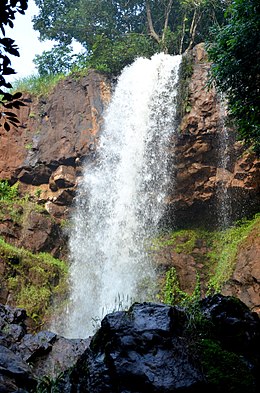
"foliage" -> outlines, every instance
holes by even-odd
[[[207,45],[209,57],[213,62],[211,70],[211,82],[215,82],[219,90],[225,93],[227,98],[230,115],[235,119],[241,138],[247,142],[254,143],[256,151],[260,152],[260,65],[259,61],[260,47],[260,4],[258,0],[233,0],[226,15],[228,18],[228,23],[223,27],[215,30],[213,42]]]
[[[40,55],[35,55],[34,62],[37,68],[38,72],[41,77],[44,77],[48,75],[66,74],[80,62],[82,55],[72,54],[73,50],[71,46],[58,44],[53,47],[50,51],[45,51]]]
[[[58,378],[52,379],[51,377],[47,376],[43,376],[43,377],[39,382],[37,385],[36,389],[36,393],[60,393],[61,391],[60,386],[59,386],[61,381],[63,380],[63,374],[62,372],[56,377]]]
[[[226,1],[218,0],[163,0],[131,0],[127,2],[123,0],[116,1],[101,0],[97,1],[87,0],[77,0],[73,2],[66,0],[35,0],[41,12],[34,19],[34,28],[40,32],[41,40],[50,39],[58,41],[58,45],[67,46],[71,43],[73,39],[81,43],[86,49],[85,57],[87,62],[91,58],[91,66],[107,72],[118,73],[126,65],[133,61],[136,56],[148,56],[159,51],[164,51],[172,54],[183,53],[197,43],[201,42],[208,35],[210,27],[216,23],[222,24],[223,20]],[[53,69],[53,61],[59,70],[66,64],[71,67],[67,52],[63,57],[57,56],[56,49],[44,54],[40,65],[46,60],[44,68]],[[40,60],[39,56],[36,61]]]
[[[254,219],[250,220],[243,220],[239,222],[234,226],[218,233],[214,236],[212,244],[212,250],[209,254],[211,265],[214,266],[214,270],[211,274],[208,284],[208,293],[215,293],[220,292],[223,285],[231,276],[235,266],[236,258],[239,246],[245,241],[250,232],[255,228],[260,227],[260,216],[256,215]]]
[[[127,65],[133,62],[138,56],[149,57],[154,53],[154,44],[148,37],[138,34],[128,34],[119,38],[115,41],[103,35],[97,36],[95,40],[89,62],[89,66],[98,70],[112,74],[117,74]]]
[[[0,201],[11,201],[15,200],[18,196],[18,183],[12,186],[10,186],[7,180],[3,180],[5,181],[0,181]]]
[[[12,298],[16,306],[25,308],[29,316],[34,319],[38,327],[44,322],[49,315],[54,295],[64,299],[67,289],[67,268],[66,263],[53,257],[47,253],[34,254],[22,248],[18,248],[5,242],[4,240],[0,238],[0,257],[6,263],[6,267],[3,279],[6,281],[8,290],[12,293]]]
[[[15,13],[18,12],[23,15],[28,6],[28,0],[1,0],[0,7],[0,28],[3,37],[0,37],[0,121],[1,119],[0,127],[3,125],[6,131],[10,131],[10,124],[16,127],[19,123],[17,114],[11,111],[13,109],[19,109],[20,107],[25,105],[21,100],[22,94],[18,92],[13,95],[4,90],[13,86],[10,83],[6,81],[6,76],[15,74],[15,70],[9,66],[11,66],[10,55],[19,56],[18,48],[14,41],[10,38],[5,37],[5,26],[14,27],[13,21],[15,18]]]
[[[163,302],[167,304],[174,305],[178,304],[182,306],[186,306],[190,305],[199,300],[201,296],[200,291],[200,280],[198,274],[197,276],[196,285],[192,294],[190,295],[181,289],[177,276],[176,270],[173,266],[166,272],[165,279],[165,284],[164,288],[162,292]]]
[[[177,123],[180,124],[182,119],[185,114],[191,110],[191,106],[189,94],[190,94],[189,85],[193,72],[194,61],[190,52],[182,56],[182,61],[180,66],[179,77],[179,83],[177,101],[177,117],[178,115]]]
[[[158,250],[164,247],[171,246],[175,252],[180,253],[184,252],[185,253],[191,253],[195,245],[196,241],[199,237],[204,235],[204,232],[200,230],[177,230],[179,231],[170,232],[169,234],[165,234],[153,240],[152,249],[154,250]]]
[[[184,305],[195,298],[200,296],[200,284],[208,294],[212,294],[221,292],[223,285],[229,280],[233,273],[235,267],[237,254],[239,250],[246,242],[249,235],[255,231],[260,230],[260,216],[256,215],[255,217],[249,220],[241,220],[231,227],[220,231],[207,231],[202,228],[176,231],[162,235],[153,241],[151,251],[154,255],[154,258],[160,260],[160,256],[171,255],[171,252],[180,253],[187,255],[191,255],[194,260],[196,266],[200,266],[199,270],[201,278],[197,273],[197,281],[196,288],[191,296],[181,289],[175,267],[171,267],[164,275],[164,286],[159,297],[163,301],[170,304],[180,304]],[[202,244],[203,253],[199,253],[195,250]],[[174,260],[170,259],[174,265]]]
[[[133,0],[126,2],[123,0],[111,1],[103,0],[76,0],[72,2],[69,0],[36,0],[35,2],[40,11],[38,16],[34,17],[34,28],[40,32],[40,39],[53,39],[66,45],[70,44],[73,39],[83,44],[86,48],[91,49],[96,37],[103,34],[111,39],[116,36],[130,32],[142,31],[144,24],[143,10],[144,2]]]

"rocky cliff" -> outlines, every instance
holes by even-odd
[[[167,203],[168,207],[166,220],[170,226],[190,226],[194,224],[209,222],[211,226],[218,221],[221,204],[226,204],[230,221],[253,214],[259,210],[260,165],[259,160],[242,145],[235,141],[236,136],[234,131],[224,125],[224,105],[213,89],[207,89],[207,77],[209,66],[203,46],[199,44],[189,56],[193,69],[188,89],[188,96],[183,98],[184,114],[179,129],[172,141],[171,150],[172,157],[169,169],[172,175],[172,190],[169,194]],[[59,82],[52,92],[46,97],[35,98],[25,95],[27,106],[20,111],[21,125],[7,133],[1,129],[0,162],[0,179],[8,179],[12,184],[19,181],[21,190],[33,195],[40,185],[41,199],[52,216],[61,216],[72,201],[75,194],[75,188],[80,178],[83,162],[91,165],[94,161],[103,119],[104,110],[110,98],[110,82],[103,76],[91,70],[87,76],[76,78],[70,77]]]
[[[36,209],[25,204],[17,204],[15,209],[20,215],[20,219],[15,218],[9,205],[2,205],[0,225],[0,235],[7,241],[19,247],[24,247],[34,252],[47,251],[58,257],[66,257],[66,237],[61,227],[65,226],[70,215],[77,186],[81,178],[83,165],[87,168],[95,163],[100,134],[102,130],[103,115],[110,98],[111,84],[107,78],[91,70],[86,76],[70,77],[60,81],[47,97],[33,97],[27,94],[23,97],[28,105],[20,111],[21,125],[16,129],[11,129],[8,133],[0,128],[0,179],[7,179],[10,184],[19,184],[18,190],[21,200],[25,196],[30,203],[41,208]],[[203,226],[211,229],[223,224],[229,224],[235,220],[247,216],[252,216],[259,211],[260,162],[247,147],[236,141],[236,134],[224,121],[225,109],[224,104],[213,89],[207,89],[207,76],[209,65],[203,46],[199,44],[189,55],[189,66],[192,70],[185,95],[181,97],[182,117],[179,123],[178,131],[172,139],[170,148],[171,158],[169,165],[172,181],[166,203],[168,207],[161,226],[171,228],[188,228],[196,226]],[[259,295],[259,257],[256,251],[259,247],[259,237],[255,236],[248,244],[238,251],[237,264],[233,267],[232,278],[225,288],[226,293],[239,295],[251,308],[258,309],[260,304]],[[190,293],[193,289],[197,266],[204,266],[206,241],[197,241],[196,248],[202,256],[197,264],[194,260],[194,256],[184,250],[183,255],[176,253],[170,264],[176,267],[183,286]],[[193,272],[188,280],[188,272]]]

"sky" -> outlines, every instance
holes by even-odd
[[[28,0],[28,8],[25,12],[25,15],[22,15],[17,12],[15,15],[14,26],[13,28],[6,28],[6,36],[15,40],[15,44],[18,45],[19,49],[20,57],[10,56],[11,63],[16,72],[16,74],[8,77],[7,80],[11,82],[17,79],[37,73],[33,60],[36,54],[41,54],[45,50],[50,50],[53,45],[53,41],[49,41],[39,42],[39,33],[33,29],[32,18],[38,13],[38,9],[33,0]],[[79,50],[78,46],[75,50]]]

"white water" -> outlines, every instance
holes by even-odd
[[[155,232],[163,212],[164,202],[167,191],[167,146],[174,131],[178,74],[181,57],[159,54],[150,59],[137,59],[134,64],[124,70],[119,80],[105,119],[105,124],[100,143],[98,165],[91,170],[86,168],[83,180],[80,184],[70,241],[71,265],[70,273],[71,281],[71,298],[62,333],[68,337],[86,337],[93,334],[93,321],[101,320],[105,313],[127,306],[134,301],[150,300],[148,290],[155,281],[155,273],[147,252],[147,241]]]

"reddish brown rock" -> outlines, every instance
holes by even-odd
[[[1,127],[0,164],[0,179],[18,179],[23,182],[36,185],[47,183],[53,171],[60,165],[74,165],[77,158],[91,157],[97,143],[103,119],[102,114],[110,96],[109,84],[105,77],[93,71],[89,71],[88,75],[80,78],[70,77],[60,81],[46,99],[42,97],[38,99],[26,96],[27,106],[21,109],[19,116],[21,124],[17,129],[12,128],[7,134]]]
[[[236,134],[233,130],[225,128],[224,121],[225,108],[214,90],[207,87],[208,73],[210,67],[203,45],[196,45],[192,52],[194,63],[194,69],[189,86],[189,111],[182,119],[180,127],[180,133],[176,134],[172,142],[171,155],[171,160],[174,164],[172,168],[173,186],[167,198],[166,218],[162,221],[170,226],[189,227],[193,225],[214,226],[219,225],[220,217],[220,210],[225,208],[229,223],[244,216],[251,215],[258,211],[260,199],[260,162],[253,153],[249,153],[241,143],[235,142]]]
[[[230,280],[225,286],[223,290],[223,294],[236,296],[244,302],[253,311],[260,313],[260,226],[258,225],[250,234],[246,240],[242,244],[236,258],[236,264],[234,272]]]
[[[49,180],[49,186],[52,191],[56,191],[61,188],[70,188],[75,186],[76,184],[76,172],[74,167],[62,165],[57,168],[55,172],[53,172]]]

